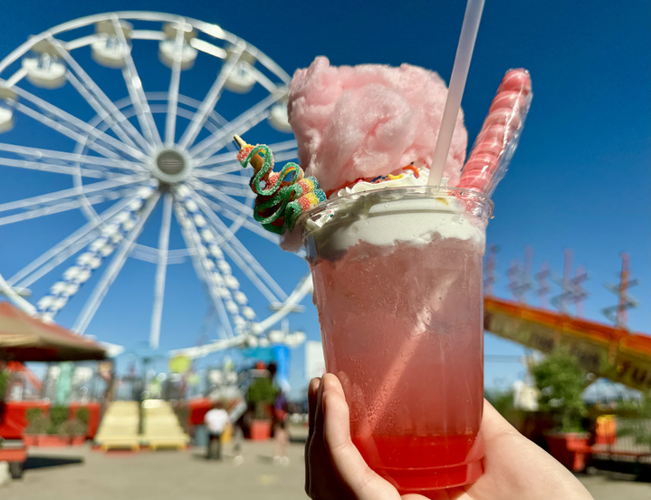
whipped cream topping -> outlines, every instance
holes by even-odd
[[[404,190],[384,190],[389,181],[379,185],[368,183],[373,189],[356,188],[361,190],[343,198],[334,200],[326,204],[324,209],[311,215],[304,221],[308,256],[335,259],[344,251],[362,241],[378,246],[389,246],[404,242],[414,245],[426,245],[435,238],[454,238],[472,243],[482,253],[485,243],[485,232],[486,220],[466,213],[463,202],[451,195],[433,196],[424,188],[422,193],[408,193]],[[353,189],[363,183],[359,183],[347,189]]]

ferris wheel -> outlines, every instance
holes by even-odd
[[[268,345],[267,331],[289,313],[297,310],[302,299],[313,290],[309,274],[288,290],[282,288],[256,257],[256,245],[245,245],[239,236],[242,232],[276,243],[279,237],[263,230],[253,219],[254,196],[247,184],[252,173],[240,167],[232,137],[266,122],[278,132],[291,133],[287,117],[288,76],[273,60],[245,41],[213,24],[169,14],[149,12],[116,12],[85,17],[59,25],[27,40],[0,62],[0,171],[23,169],[30,180],[46,172],[69,178],[69,187],[0,204],[0,241],[3,227],[65,211],[81,211],[87,222],[10,277],[4,277],[0,259],[0,291],[22,310],[51,321],[95,273],[101,273],[72,327],[76,333],[84,334],[107,293],[129,257],[156,265],[149,343],[158,349],[168,266],[190,260],[198,278],[203,284],[220,324],[218,340],[187,351],[192,357],[238,345]],[[179,92],[183,74],[214,67],[216,76],[198,98]],[[163,205],[157,247],[137,242],[157,203]],[[288,138],[271,145],[278,162],[297,158],[296,141]],[[141,74],[164,69],[166,90],[145,92]],[[273,310],[254,310],[240,282],[244,276]],[[37,127],[67,139],[68,148],[43,147]],[[41,279],[51,283],[48,293],[32,302],[24,298],[24,291]],[[87,120],[65,106],[72,93],[90,107]],[[183,248],[169,249],[173,215],[184,242]],[[119,79],[123,92],[121,98],[111,98],[107,89],[109,78]],[[271,340],[293,345],[303,341],[300,332]],[[20,130],[28,131],[29,146],[10,139]],[[216,111],[228,100],[229,113],[236,117],[229,120]],[[103,68],[102,80],[92,78],[91,65]],[[52,271],[67,261],[75,261],[56,277]],[[234,97],[248,93],[256,97],[244,102]]]

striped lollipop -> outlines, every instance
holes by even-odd
[[[514,69],[507,72],[503,78],[489,109],[489,113],[485,120],[468,160],[463,169],[458,187],[473,190],[491,196],[496,186],[503,177],[517,145],[532,98],[531,85],[531,79],[528,71],[524,69]]]

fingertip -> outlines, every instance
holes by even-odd
[[[308,388],[308,417],[310,433],[312,432],[316,421],[316,417],[318,405],[318,395],[321,385],[321,378],[313,378],[310,382]]]
[[[317,377],[315,377],[310,380],[308,388],[308,395],[316,395],[318,391],[319,387],[321,383],[321,378]]]
[[[326,373],[323,377],[322,382],[324,391],[334,391],[342,395],[344,394],[343,388],[338,378],[335,374],[330,373]]]
[[[336,392],[331,391],[323,394],[322,399],[322,405],[324,417],[324,440],[329,449],[335,448],[350,440],[349,408],[343,396]]]
[[[338,413],[343,412],[348,416],[349,409],[346,401],[342,394],[337,391],[324,391],[322,398],[322,404],[324,413],[328,412],[332,413],[334,410]]]

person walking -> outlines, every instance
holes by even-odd
[[[204,422],[208,431],[208,438],[206,458],[221,460],[222,456],[221,449],[221,437],[226,425],[229,423],[229,417],[228,413],[223,407],[222,403],[218,401],[214,403],[214,404],[212,409],[207,412],[204,418]]]

